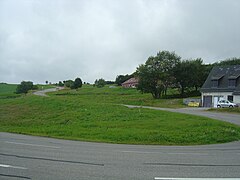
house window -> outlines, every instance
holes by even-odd
[[[217,88],[218,86],[218,80],[212,80],[212,86],[213,88]]]
[[[229,79],[229,81],[228,86],[231,87],[236,87],[236,79]]]

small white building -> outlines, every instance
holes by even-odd
[[[217,102],[222,99],[229,100],[235,103],[240,104],[240,65],[231,65],[233,66],[214,67],[210,73],[204,84],[201,89],[201,94],[202,94],[201,98],[203,107],[217,107]]]

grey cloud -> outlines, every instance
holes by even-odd
[[[183,59],[202,57],[206,63],[230,57],[239,56],[240,40],[240,25],[239,21],[240,15],[240,1],[234,0],[186,0],[182,1],[172,0],[87,0],[27,0],[23,1],[13,0],[0,0],[0,82],[12,82],[16,83],[22,80],[29,80],[42,83],[48,80],[53,82],[80,77],[85,81],[91,82],[100,77],[113,81],[118,74],[132,73],[140,63],[144,63],[149,56],[154,55],[160,50],[176,51]]]

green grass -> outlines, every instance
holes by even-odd
[[[10,84],[4,83],[0,83],[0,99],[3,99],[14,98],[22,96],[19,94],[14,93],[16,92],[17,84]],[[43,85],[39,84],[37,85],[39,90],[52,88],[57,86],[51,85]]]
[[[186,107],[183,103],[183,98],[167,99],[153,99],[151,94],[147,93],[148,94],[143,94],[138,91],[135,89],[131,89],[119,87],[115,88],[108,88],[110,87],[106,86],[103,88],[94,88],[91,86],[87,85],[77,91],[75,90],[64,90],[60,92],[54,93],[50,93],[53,95],[71,97],[80,98],[84,101],[99,102],[97,103],[105,102],[119,104],[127,104],[145,106],[165,107],[168,108],[179,108]],[[174,90],[169,90],[169,95],[170,95],[177,92]]]
[[[41,90],[48,89],[56,87],[55,85],[47,85],[37,84],[38,90]]]
[[[130,109],[118,104],[157,105],[161,105],[164,103],[168,106],[172,107],[180,105],[176,100],[170,100],[171,104],[166,100],[152,100],[150,94],[141,94],[134,89],[125,89],[119,88],[111,89],[106,87],[100,89],[89,86],[85,86],[78,91],[70,90],[66,90],[59,92],[51,93],[50,97],[41,97],[29,95],[14,99],[0,99],[0,131],[5,132],[11,132],[69,139],[99,142],[138,144],[184,145],[221,143],[240,140],[240,127],[235,125],[207,118],[190,115],[146,109]]]
[[[9,98],[15,98],[21,96],[16,94],[15,93],[17,87],[17,84],[12,84],[0,83],[0,99]]]
[[[240,111],[240,107],[236,108],[212,108],[207,111],[221,112],[227,113],[225,112],[230,113],[238,113],[239,115]]]

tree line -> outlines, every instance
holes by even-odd
[[[133,77],[138,78],[139,82],[137,89],[144,93],[151,93],[154,99],[158,99],[167,93],[168,87],[175,88],[179,88],[181,96],[185,94],[187,89],[192,89],[197,92],[202,86],[212,68],[215,66],[233,65],[240,64],[240,58],[233,58],[211,64],[203,64],[203,60],[200,58],[194,59],[182,60],[181,57],[174,52],[164,51],[159,51],[156,56],[150,56],[145,63],[140,65],[134,73],[130,75],[117,75],[115,83],[121,85],[125,81]]]
[[[26,94],[28,91],[33,90],[37,90],[38,88],[38,86],[33,84],[33,82],[29,81],[23,81],[17,86],[16,91],[16,93],[19,94],[24,94],[22,93]],[[83,83],[82,82],[81,78],[77,77],[79,78],[77,78],[73,81],[74,80],[68,80],[61,82],[63,81],[58,81],[60,82],[55,84],[55,85],[60,86],[65,86],[72,89],[76,89],[81,88]],[[46,81],[46,84],[48,84],[48,81]]]

